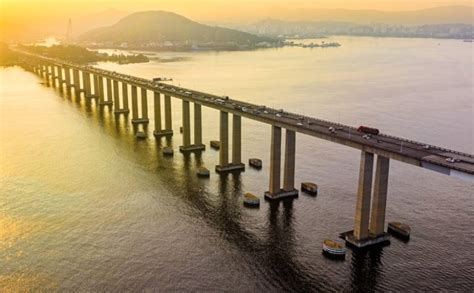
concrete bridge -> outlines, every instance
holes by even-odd
[[[472,155],[385,134],[374,135],[369,138],[353,127],[240,101],[150,80],[50,58],[13,49],[24,57],[24,68],[42,77],[53,86],[65,87],[85,97],[98,99],[98,105],[112,107],[116,114],[132,112],[131,124],[146,124],[150,122],[148,114],[148,92],[153,92],[154,130],[154,137],[173,136],[172,122],[171,97],[182,100],[183,122],[183,145],[179,147],[181,152],[192,152],[206,150],[202,140],[202,106],[213,108],[220,111],[220,141],[219,164],[214,169],[219,173],[236,172],[245,171],[245,166],[241,157],[241,121],[242,117],[271,125],[270,170],[269,187],[264,196],[271,201],[299,195],[295,185],[295,170],[296,132],[327,140],[361,150],[360,170],[355,213],[354,229],[346,235],[346,241],[357,247],[364,247],[386,241],[389,237],[385,232],[385,216],[390,160],[392,159],[472,182],[474,182],[474,156]],[[282,156],[281,143],[284,129],[285,147],[283,169],[283,182],[281,182]],[[229,115],[232,115],[231,145],[229,141]],[[191,102],[193,106],[194,118],[192,129],[190,120]],[[194,141],[191,142],[191,130],[194,130]],[[141,109],[137,106],[140,92]],[[131,107],[128,92],[129,86],[131,95]],[[122,86],[122,97],[118,87]],[[229,160],[229,149],[233,151]]]

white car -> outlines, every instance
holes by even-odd
[[[363,136],[364,139],[370,140],[371,138],[371,136],[366,134],[366,135]]]
[[[303,126],[303,123],[299,122],[296,124],[299,126]]]
[[[446,161],[450,163],[454,163],[459,162],[462,160],[454,158],[450,157],[451,158],[447,158]]]

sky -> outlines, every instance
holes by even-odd
[[[295,9],[316,9],[320,8],[341,9],[371,9],[388,11],[405,10],[415,10],[439,6],[458,5],[473,5],[472,0],[311,0],[296,0],[292,1],[284,0],[195,0],[80,0],[0,0],[2,20],[8,19],[9,22],[62,17],[66,14],[73,16],[77,15],[95,13],[103,10],[110,9],[133,11],[153,9],[168,10],[199,20],[213,21],[254,19],[270,17],[274,13],[284,17],[285,11]]]
[[[128,0],[0,0],[0,35],[4,35],[5,40],[12,36],[50,34],[65,33],[68,19],[72,18],[75,34],[100,26],[111,25],[129,13],[146,10],[163,10],[175,12],[198,22],[217,23],[248,23],[270,18],[286,20],[307,20],[313,18],[318,9],[378,10],[383,11],[395,11],[418,10],[442,6],[465,5],[473,7],[473,0]],[[319,10],[319,16],[328,14]],[[361,14],[361,19],[366,19],[367,15]]]

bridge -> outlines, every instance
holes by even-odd
[[[113,107],[115,114],[130,113],[128,90],[130,86],[132,115],[131,124],[147,124],[151,122],[148,113],[148,92],[153,92],[154,129],[153,134],[156,138],[173,136],[171,102],[171,98],[182,99],[182,125],[183,145],[179,147],[181,152],[200,152],[206,148],[202,141],[202,106],[209,107],[220,111],[219,137],[220,141],[219,163],[215,168],[217,173],[239,172],[246,170],[241,155],[242,138],[241,133],[241,121],[242,117],[271,125],[269,188],[265,193],[265,199],[274,200],[297,196],[299,191],[295,187],[295,169],[296,133],[301,133],[361,150],[359,178],[353,231],[346,233],[346,241],[357,247],[364,247],[388,241],[388,236],[385,230],[385,217],[390,161],[392,159],[472,182],[474,182],[474,155],[385,134],[371,135],[357,131],[354,127],[259,105],[146,79],[47,57],[12,48],[24,58],[23,63],[24,68],[42,77],[50,84],[81,94],[90,99],[98,99],[98,105],[102,107]],[[283,129],[285,138],[284,162],[282,167],[282,137]],[[229,114],[232,115],[231,146],[229,142]],[[192,102],[194,113],[193,129],[191,129],[190,108]],[[191,143],[191,130],[194,130],[194,141]],[[141,110],[138,106],[139,93],[141,100]],[[281,182],[281,169],[283,169],[283,182]],[[229,148],[233,152],[229,160]],[[119,84],[123,89],[120,97]]]

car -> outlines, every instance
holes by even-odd
[[[371,138],[371,136],[367,134],[363,135],[363,138],[367,140],[370,140]]]
[[[428,149],[426,150],[430,149],[430,146],[429,145],[423,145],[423,149]]]
[[[299,122],[295,123],[299,126],[303,126],[303,123]]]
[[[245,111],[246,113],[247,109],[246,107],[242,107],[241,109],[244,113]]]
[[[459,162],[462,160],[454,158],[450,157],[451,158],[447,158],[446,161],[450,163],[454,163]]]
[[[268,114],[268,111],[264,110],[263,112],[264,114]]]
[[[336,131],[334,127],[330,127],[328,128],[329,132],[333,133],[337,132]]]
[[[278,117],[282,117],[280,113],[276,113],[277,118]]]

